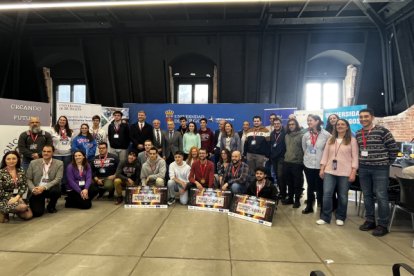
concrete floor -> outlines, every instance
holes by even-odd
[[[302,215],[300,209],[279,205],[272,228],[230,217],[225,214],[195,211],[190,211],[184,206],[178,204],[168,209],[125,209],[108,201],[95,201],[91,210],[64,209],[62,198],[58,204],[58,214],[46,214],[42,217],[26,222],[14,218],[7,224],[0,224],[0,275],[117,275],[249,275],[308,275],[313,270],[321,270],[327,275],[392,275],[391,268],[392,264],[402,262],[414,266],[413,233],[410,229],[411,221],[403,220],[393,228],[393,232],[382,238],[373,237],[370,233],[358,231],[358,226],[364,220],[357,216],[354,203],[350,202],[348,219],[343,227],[336,226],[333,220],[331,225],[318,226],[314,223],[318,218],[316,214]],[[327,259],[334,261],[330,264],[325,264]]]

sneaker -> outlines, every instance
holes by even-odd
[[[329,224],[327,222],[321,219],[320,219],[316,221],[316,224],[320,225]]]
[[[344,221],[339,219],[336,220],[336,225],[341,226],[343,226],[344,225]]]
[[[118,196],[116,199],[115,205],[118,205],[123,203],[123,196]]]
[[[364,224],[362,224],[359,228],[359,230],[364,231],[368,231],[376,228],[376,226],[375,222],[365,221]]]
[[[175,203],[176,199],[174,198],[170,198],[167,203],[169,206],[173,205]]]
[[[372,233],[373,236],[381,237],[387,234],[388,234],[388,229],[386,227],[379,225],[374,229],[374,231]]]

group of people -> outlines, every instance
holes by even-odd
[[[321,209],[320,218],[316,223],[322,225],[330,222],[335,203],[336,193],[338,200],[335,214],[337,225],[343,225],[346,217],[349,183],[355,181],[358,172],[366,208],[366,221],[359,229],[364,230],[375,229],[373,234],[379,236],[386,234],[389,214],[387,192],[389,164],[396,158],[398,148],[392,135],[387,129],[373,124],[374,114],[371,109],[360,110],[360,121],[363,127],[353,136],[348,121],[334,114],[329,117],[325,130],[320,116],[310,114],[307,119],[308,128],[303,130],[292,114],[284,127],[282,119],[274,114],[270,115],[270,126],[263,126],[261,116],[253,116],[253,126],[247,121],[243,122],[243,129],[237,132],[231,123],[223,120],[219,121],[219,129],[214,132],[207,126],[208,120],[204,118],[199,121],[199,129],[194,121],[188,123],[185,117],[180,117],[180,125],[177,129],[173,121],[167,121],[167,130],[161,130],[161,120],[155,119],[151,124],[147,122],[145,111],[138,111],[138,123],[129,125],[122,120],[122,112],[115,111],[107,132],[100,127],[100,116],[92,117],[92,127],[83,122],[78,134],[73,133],[65,116],[60,116],[51,133],[41,129],[39,118],[31,117],[28,129],[19,136],[18,151],[10,151],[3,156],[0,171],[0,220],[7,221],[9,213],[15,213],[24,219],[42,215],[46,210],[50,213],[56,212],[56,202],[62,193],[66,194],[65,208],[91,209],[92,199],[103,197],[108,191],[108,198],[115,198],[116,205],[123,203],[123,189],[127,186],[168,186],[168,205],[174,204],[178,192],[180,204],[187,204],[191,189],[215,188],[230,191],[234,194],[247,194],[275,200],[279,197],[284,205],[292,204],[294,208],[299,208],[304,185],[303,171],[307,181],[307,202],[302,214],[314,213],[315,200]],[[374,194],[379,204],[378,227],[375,221]],[[46,209],[45,198],[49,198]]]

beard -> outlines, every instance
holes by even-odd
[[[31,127],[30,130],[31,132],[35,134],[40,133],[41,129],[40,126],[33,126],[35,127]]]

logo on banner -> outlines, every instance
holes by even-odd
[[[170,109],[168,110],[166,110],[165,113],[166,118],[166,122],[175,120],[173,119],[174,115],[174,111]]]

